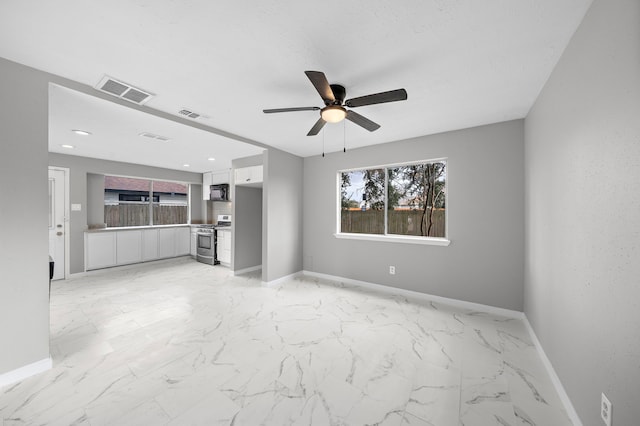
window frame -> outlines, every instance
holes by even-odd
[[[141,202],[127,201],[119,201],[119,203],[145,205],[148,207],[149,222],[145,225],[120,226],[114,227],[108,227],[105,229],[114,230],[138,229],[143,228],[158,228],[184,226],[191,226],[192,183],[190,182],[163,179],[159,178],[149,178],[145,177],[111,174],[103,174],[104,177],[110,177],[136,179],[149,181],[150,185],[149,186],[148,201]],[[155,224],[153,220],[153,206],[161,203],[153,201],[154,197],[154,182],[163,182],[174,183],[186,186],[187,190],[186,196],[187,208],[187,222],[178,224]],[[103,200],[103,210],[105,205]],[[104,194],[105,189],[103,189],[103,198]],[[106,224],[106,218],[104,218],[105,222]]]
[[[431,159],[393,163],[378,165],[357,167],[337,170],[336,175],[336,231],[333,236],[338,239],[357,240],[426,245],[444,246],[448,246],[451,242],[449,238],[449,195],[448,191],[449,175],[449,164],[448,157],[441,157]],[[388,169],[396,167],[438,162],[444,162],[446,166],[445,195],[446,193],[445,222],[445,237],[436,237],[407,235],[391,234],[387,234],[388,216],[387,212],[388,204]],[[374,169],[384,169],[385,173],[384,224],[384,234],[348,233],[341,230],[342,209],[341,186],[342,173],[348,172],[368,170]]]

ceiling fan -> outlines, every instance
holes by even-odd
[[[407,99],[407,93],[405,89],[398,89],[349,99],[345,101],[346,91],[343,85],[333,84],[329,84],[327,79],[323,72],[315,71],[305,71],[305,73],[325,103],[325,107],[321,108],[316,106],[310,107],[302,107],[267,109],[263,110],[264,113],[273,113],[303,111],[320,111],[320,117],[308,133],[307,136],[312,136],[317,135],[327,122],[334,123],[347,119],[371,132],[380,128],[380,125],[351,110],[348,110],[344,107],[354,108],[362,106],[405,100]]]

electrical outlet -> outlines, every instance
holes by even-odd
[[[606,426],[612,426],[612,405],[603,392],[601,395],[601,417]]]
[[[389,266],[389,274],[394,275],[395,275],[396,269],[395,271],[395,266]]]

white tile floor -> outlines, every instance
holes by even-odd
[[[337,283],[308,278],[292,280],[275,289],[261,287],[257,276],[232,277],[226,268],[212,267],[185,258],[101,271],[53,284],[51,303],[51,350],[54,366],[52,370],[0,390],[0,411],[5,425],[39,424],[56,425],[369,425],[517,425],[560,426],[571,425],[522,321],[396,296],[390,296]]]

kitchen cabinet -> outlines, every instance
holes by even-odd
[[[109,231],[85,232],[85,270],[99,269],[114,266],[136,263],[186,255],[190,254],[191,238],[191,228],[187,226],[176,226],[178,227],[160,228],[125,229]]]
[[[142,261],[142,231],[138,230],[132,230],[134,231],[116,232],[116,262],[120,265],[122,264],[137,263]]]
[[[218,230],[217,233],[218,238],[217,241],[217,255],[218,259],[221,263],[226,265],[230,265],[231,261],[231,230]]]
[[[176,253],[175,240],[175,228],[165,228],[161,229],[158,229],[158,257],[163,258],[174,257]]]
[[[240,185],[261,187],[263,180],[263,165],[255,166],[234,169],[234,181],[235,185]]]
[[[142,257],[143,261],[154,260],[158,258],[158,229],[146,229],[142,231]]]
[[[204,174],[203,172],[203,177],[202,192],[203,200],[210,200],[210,185],[212,185],[212,172],[205,172]]]
[[[191,257],[196,258],[197,256],[197,228],[195,227],[191,227],[190,236],[190,253]]]
[[[202,186],[203,196],[203,200],[210,200],[210,186],[217,184],[229,184],[230,180],[230,175],[229,171],[215,171],[211,172],[207,172],[203,173],[203,182]]]
[[[116,265],[116,234],[113,232],[106,232],[102,233],[85,233],[85,255],[86,269],[94,269],[108,267]]]
[[[190,238],[191,240],[190,232],[190,228],[186,227],[180,228],[175,228],[175,250],[176,248],[175,256],[181,256],[190,254]]]

